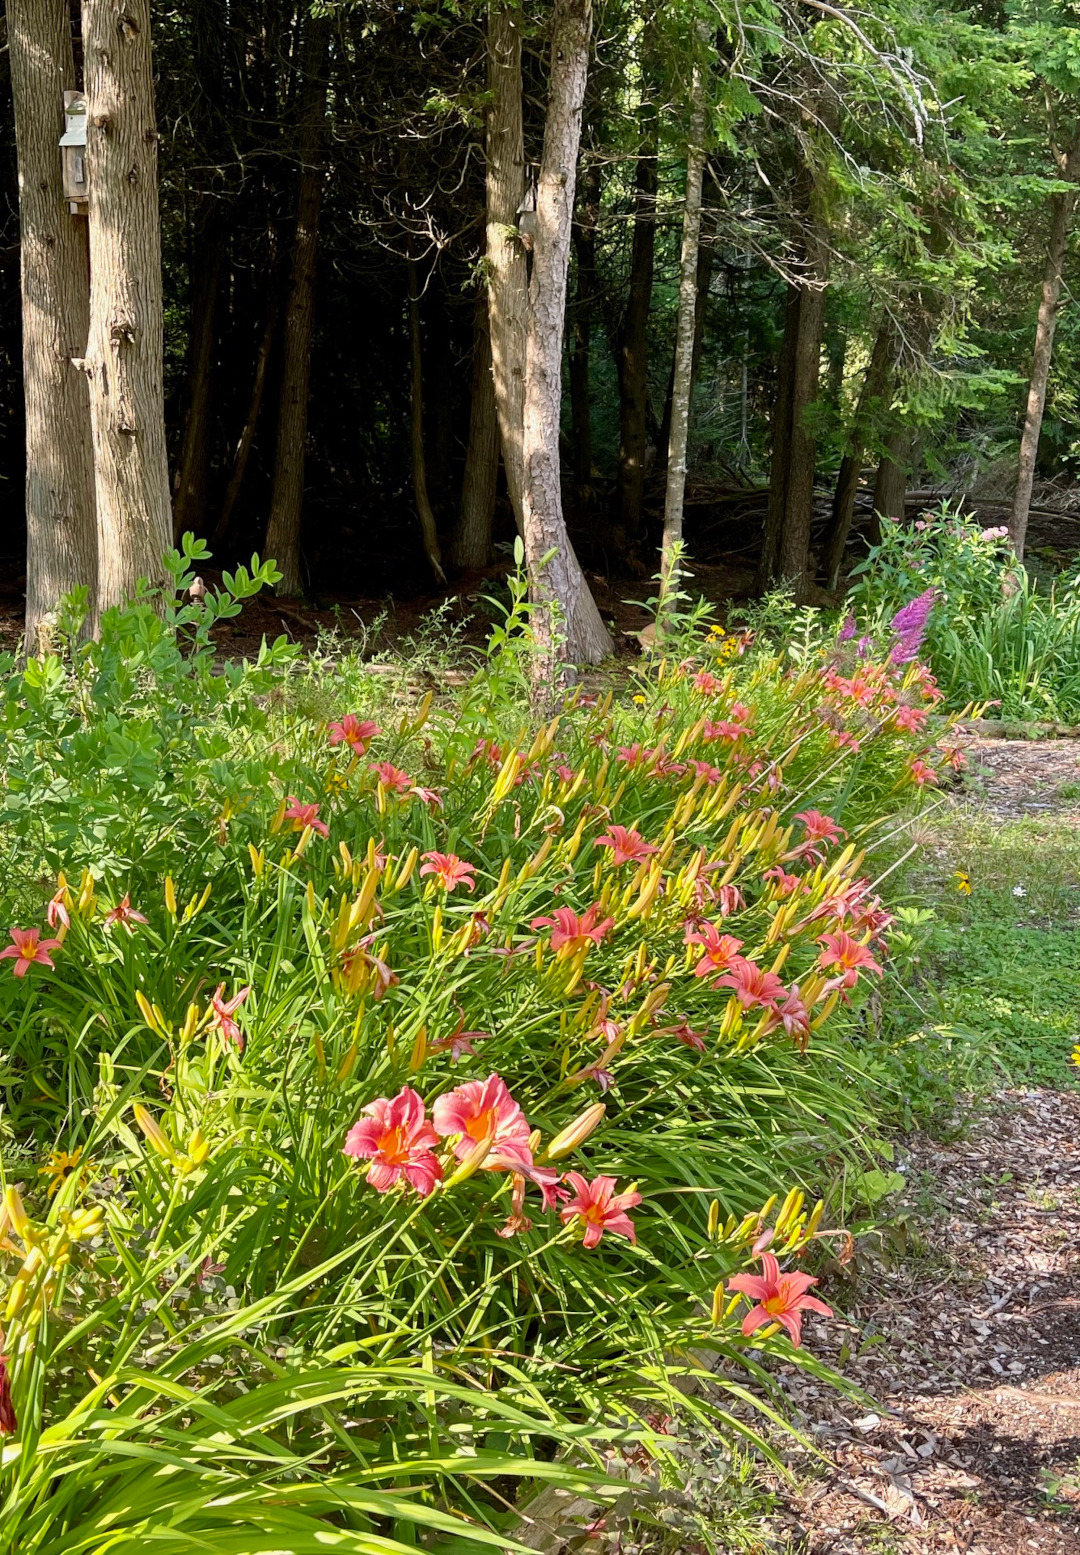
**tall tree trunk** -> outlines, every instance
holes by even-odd
[[[696,294],[694,320],[693,352],[690,389],[691,404],[697,380],[703,351],[705,328],[707,320],[709,290],[713,271],[715,248],[712,240],[716,225],[716,212],[703,210],[702,214],[695,283]],[[675,376],[675,361],[673,356],[659,437],[660,452],[666,464],[670,444]]]
[[[590,381],[592,316],[598,288],[596,261],[596,232],[599,214],[601,183],[599,166],[590,163],[583,177],[579,219],[574,223],[573,236],[577,262],[576,296],[572,312],[573,324],[573,350],[570,360],[570,387],[574,482],[579,493],[589,487],[592,474],[591,400]]]
[[[885,450],[878,465],[873,498],[873,522],[870,535],[872,543],[880,543],[880,518],[902,520],[905,514],[908,473],[912,447],[911,433],[901,428],[892,432],[886,441]]]
[[[228,483],[220,512],[212,536],[211,544],[215,547],[221,544],[228,532],[234,510],[242,488],[259,421],[279,314],[276,286],[271,283],[270,296],[262,337],[256,361],[251,394],[245,419],[233,456]]]
[[[1018,559],[1023,560],[1030,505],[1052,356],[1070,222],[1075,200],[1074,192],[1059,191],[1051,195],[1049,205],[1050,219],[1046,260],[1037,320],[1033,361],[1020,447],[1018,474],[1009,523],[1009,538]],[[1066,176],[1074,176],[1072,165],[1078,157],[1075,146],[1067,159]]]
[[[73,361],[85,356],[89,322],[88,250],[85,219],[69,214],[63,193],[58,142],[64,126],[63,92],[75,86],[70,11],[67,0],[7,0],[7,27],[18,158],[21,259],[23,372],[26,436],[27,587],[25,637],[28,654],[46,650],[56,605],[64,595],[80,585],[89,588],[92,606],[96,586],[97,542],[87,381]]]
[[[410,258],[408,262],[409,289],[408,300],[411,370],[410,401],[411,457],[414,499],[421,530],[423,549],[437,583],[444,584],[446,580],[442,565],[436,522],[428,494],[424,434],[423,393],[423,362],[417,269],[415,261]]]
[[[327,95],[327,63],[330,34],[328,19],[319,15],[309,20],[301,67],[299,156],[300,166],[296,222],[284,334],[284,352],[273,480],[265,553],[277,563],[282,575],[276,591],[285,598],[301,595],[300,543],[316,276],[320,221],[325,179],[321,158]]]
[[[694,62],[691,87],[691,115],[681,253],[679,298],[662,548],[660,594],[657,626],[661,629],[673,593],[678,590],[677,554],[682,542],[687,451],[698,296],[697,284],[701,222],[702,187],[705,158],[706,111],[704,73],[700,64]]]
[[[455,566],[465,569],[485,567],[491,559],[491,546],[499,461],[499,434],[486,295],[479,295],[475,310],[469,433],[458,519],[453,538],[451,555]]]
[[[633,236],[628,299],[620,346],[620,438],[618,480],[618,508],[620,533],[631,546],[641,538],[643,527],[643,509],[647,446],[648,384],[648,325],[653,282],[658,164],[658,118],[654,109],[649,109],[637,164]]]
[[[90,321],[86,361],[93,442],[98,543],[98,607],[101,612],[132,597],[141,578],[157,588],[166,582],[162,558],[172,539],[170,496],[163,405],[163,313],[156,131],[154,109],[149,0],[130,0],[120,12],[113,0],[84,0],[82,14],[88,117],[87,173],[89,189]]]
[[[524,468],[523,501],[524,540],[534,611],[532,623],[538,649],[533,668],[539,698],[556,682],[560,661],[599,663],[611,650],[611,642],[569,540],[562,511],[559,447],[562,351],[569,252],[583,101],[587,76],[591,21],[591,0],[553,0],[549,94],[537,194],[536,231],[529,291],[524,418]]]
[[[875,412],[888,389],[896,357],[896,337],[891,317],[887,313],[881,321],[854,413],[838,475],[828,533],[825,542],[822,570],[830,589],[836,588],[851,527],[867,436]]]
[[[806,414],[818,393],[821,346],[824,322],[827,251],[816,223],[811,217],[807,234],[808,283],[800,287],[798,326],[793,365],[790,416],[789,465],[786,484],[784,521],[781,535],[778,566],[780,577],[790,583],[798,600],[806,600],[809,584],[809,546],[816,461],[816,442],[806,423]]]
[[[760,594],[777,581],[781,538],[787,503],[787,485],[790,463],[792,389],[802,290],[794,285],[788,285],[786,297],[784,330],[778,362],[771,426],[770,481],[761,552],[755,586]]]
[[[518,233],[518,211],[526,194],[522,110],[522,13],[516,4],[490,0],[488,31],[488,86],[490,99],[486,123],[486,251],[491,349],[500,439],[508,492],[518,528],[522,530],[523,445],[528,283],[525,251]]]
[[[217,308],[225,257],[225,235],[222,212],[215,197],[209,196],[196,226],[187,369],[187,401],[179,456],[173,487],[173,531],[176,544],[185,532],[205,533],[214,381],[214,352],[217,336]]]

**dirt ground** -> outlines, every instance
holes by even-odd
[[[801,1490],[794,1498],[776,1485],[783,1509],[771,1531],[777,1543],[811,1555],[1030,1555],[1080,1555],[1080,1094],[1035,1090],[1003,1093],[986,1114],[950,1144],[915,1135],[897,1160],[907,1184],[894,1210],[901,1247],[886,1247],[843,1321],[811,1324],[808,1343],[864,1390],[872,1402],[852,1405],[793,1369],[784,1382],[803,1428],[823,1456],[803,1458]],[[1006,819],[1025,814],[1079,814],[1080,740],[1034,742],[972,740],[971,803]]]

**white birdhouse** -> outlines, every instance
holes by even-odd
[[[86,157],[87,135],[87,101],[83,94],[72,91],[64,91],[65,132],[59,141],[62,163],[63,193],[72,214],[86,215],[88,207],[88,190]]]

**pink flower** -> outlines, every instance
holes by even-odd
[[[293,820],[292,831],[303,831],[308,827],[325,837],[329,837],[329,827],[318,819],[319,804],[302,804],[295,797],[290,795],[286,802],[285,819]]]
[[[423,860],[419,872],[421,876],[435,876],[438,882],[446,892],[452,891],[460,884],[464,884],[472,892],[475,887],[475,866],[463,861],[455,854],[445,854],[432,851],[422,855]]]
[[[332,746],[347,742],[358,758],[365,754],[370,741],[382,732],[380,726],[371,721],[362,721],[352,714],[348,714],[339,722],[333,722],[328,725],[329,741]]]
[[[805,1052],[811,1033],[810,1016],[797,984],[793,985],[783,1001],[776,1008],[770,1020],[770,1029],[775,1029],[775,1025],[782,1025],[786,1033],[801,1051]]]
[[[432,812],[440,811],[443,806],[442,795],[436,790],[421,786],[414,786],[411,790],[412,794],[428,807]]]
[[[815,809],[811,809],[796,815],[794,819],[803,824],[805,831],[804,843],[834,843],[845,833],[832,818]]]
[[[564,952],[571,955],[593,943],[600,944],[614,926],[614,917],[597,922],[601,908],[595,903],[580,917],[570,908],[557,908],[552,915],[534,918],[529,925],[533,928],[551,927],[551,949],[557,954]]]
[[[490,1040],[490,1034],[480,1031],[466,1031],[459,1029],[449,1036],[430,1043],[430,1052],[450,1051],[451,1064],[455,1064],[463,1053],[475,1057],[474,1041]]]
[[[676,1026],[663,1028],[664,1032],[673,1036],[681,1043],[696,1051],[702,1052],[706,1051],[705,1034],[692,1029],[686,1021],[682,1021]]]
[[[744,1010],[759,1006],[772,1008],[780,1000],[786,997],[786,991],[778,975],[772,972],[765,972],[755,963],[747,958],[734,957],[729,973],[717,980],[716,987],[729,987],[734,991],[739,1002]]]
[[[706,741],[723,740],[734,742],[749,732],[743,724],[731,721],[720,720],[716,722],[706,721],[703,726],[702,736]]]
[[[628,747],[622,746],[617,748],[616,760],[621,764],[631,768],[646,764],[651,757],[651,752],[643,749],[640,743],[635,743]]]
[[[834,984],[846,989],[856,986],[861,968],[882,976],[882,969],[866,946],[861,945],[843,930],[833,934],[821,936],[818,943],[825,947],[820,957],[820,963],[823,969],[835,965],[841,969],[841,975]]]
[[[67,885],[61,884],[46,906],[46,917],[49,927],[56,928],[61,925],[66,929],[70,929],[70,918],[67,904],[68,894]]]
[[[912,782],[917,786],[935,785],[939,782],[935,771],[920,759],[916,759],[911,762],[909,771]]]
[[[728,1291],[744,1294],[755,1303],[742,1322],[742,1335],[748,1336],[759,1328],[775,1321],[783,1325],[790,1335],[794,1346],[801,1345],[802,1311],[814,1311],[831,1318],[832,1310],[817,1298],[806,1294],[819,1281],[805,1272],[781,1273],[777,1259],[765,1251],[761,1256],[763,1275],[739,1274],[728,1281]]]
[[[594,845],[612,848],[612,861],[617,866],[630,862],[636,862],[658,852],[658,847],[644,841],[636,829],[629,830],[623,826],[613,825],[608,833],[595,840]]]
[[[211,1029],[216,1029],[220,1031],[225,1042],[234,1044],[240,1053],[245,1048],[243,1035],[234,1017],[237,1011],[246,1000],[250,992],[250,987],[244,987],[229,1001],[224,1000],[225,983],[221,983],[211,999]]]
[[[17,1418],[13,1403],[6,1355],[0,1353],[0,1437],[14,1435],[17,1429]]]
[[[130,935],[133,931],[130,925],[135,922],[146,924],[148,920],[145,916],[131,908],[130,901],[130,893],[125,893],[124,897],[118,905],[111,909],[105,914],[104,923],[107,928],[120,923],[126,928]]]
[[[911,732],[919,732],[929,716],[928,709],[905,705],[901,705],[896,708],[894,715],[894,721],[896,728]]]
[[[438,1145],[438,1135],[426,1119],[424,1102],[412,1088],[406,1087],[392,1100],[380,1097],[364,1108],[362,1117],[349,1131],[343,1149],[346,1156],[371,1160],[366,1181],[379,1192],[386,1192],[403,1177],[423,1197],[428,1196],[442,1177],[442,1167],[432,1148]]]
[[[412,780],[405,772],[386,762],[370,766],[369,770],[374,773],[378,781],[386,789],[400,794],[408,791],[412,786]]]
[[[721,769],[705,761],[693,759],[689,764],[697,780],[704,782],[708,786],[712,786],[719,782],[722,776]]]
[[[15,977],[24,977],[32,964],[40,964],[52,969],[55,965],[47,952],[60,947],[60,941],[53,939],[41,941],[39,929],[24,930],[14,927],[9,930],[13,944],[0,951],[0,959],[14,958],[16,963],[13,969]]]
[[[740,888],[730,883],[719,887],[717,898],[721,917],[725,917],[745,908],[745,901]]]
[[[638,1192],[627,1192],[620,1195],[614,1195],[615,1177],[598,1176],[590,1183],[580,1173],[572,1171],[565,1174],[574,1194],[560,1211],[560,1217],[564,1224],[578,1217],[584,1222],[583,1247],[593,1249],[607,1232],[626,1237],[632,1244],[636,1243],[636,1230],[626,1211],[642,1202]]]
[[[787,873],[779,864],[765,871],[763,878],[772,882],[777,896],[788,896],[798,889],[802,882],[801,877],[796,874]]]
[[[710,696],[715,695],[720,688],[720,682],[710,671],[702,670],[695,675],[692,682],[694,690],[704,695]]]
[[[493,1073],[484,1081],[471,1081],[438,1098],[433,1105],[432,1119],[436,1132],[443,1136],[459,1136],[453,1150],[457,1159],[462,1160],[482,1141],[489,1141],[491,1147],[482,1167],[488,1170],[508,1170],[529,1173],[533,1170],[532,1152],[529,1146],[530,1130],[524,1114],[501,1078]]]
[[[693,974],[697,977],[710,976],[727,970],[738,956],[744,942],[725,933],[720,933],[713,923],[705,923],[698,932],[687,932],[685,939],[686,944],[697,944],[703,947],[702,954],[695,966]]]

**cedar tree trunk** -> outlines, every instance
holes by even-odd
[[[173,539],[163,405],[163,313],[156,131],[154,109],[149,0],[131,0],[120,9],[115,0],[83,0],[82,18],[88,119],[87,169],[89,190],[90,322],[85,366],[89,387],[98,541],[98,612],[120,604],[134,596],[140,578],[159,588],[166,581],[162,558]]]
[[[524,467],[523,500],[524,543],[534,610],[532,624],[538,650],[533,666],[538,699],[542,699],[559,674],[559,661],[598,663],[611,652],[611,642],[569,540],[562,511],[559,447],[562,355],[568,263],[583,102],[587,75],[591,22],[591,0],[553,0],[550,81],[537,199],[535,244],[529,290],[524,418]]]
[[[642,536],[644,489],[646,468],[648,399],[648,325],[653,282],[658,161],[658,122],[656,112],[650,109],[637,165],[633,237],[628,300],[622,333],[620,353],[620,439],[618,481],[619,532],[624,541],[633,545]]]
[[[908,470],[912,446],[911,434],[907,430],[899,429],[889,435],[877,471],[873,500],[874,522],[871,529],[871,543],[880,543],[880,518],[902,520],[905,514]]]
[[[48,650],[51,625],[59,599],[78,586],[88,587],[93,608],[97,567],[93,467],[86,377],[73,362],[83,359],[90,317],[86,219],[69,214],[63,195],[58,142],[64,127],[63,92],[75,86],[70,13],[67,0],[7,0],[7,27],[18,158],[24,397],[25,401],[27,565],[25,643],[30,655]]]
[[[838,475],[829,528],[824,547],[823,572],[829,589],[836,589],[852,522],[867,434],[875,412],[887,391],[895,361],[896,341],[891,318],[887,314],[880,324],[855,411]]]
[[[490,100],[486,123],[486,252],[491,350],[502,454],[509,496],[518,528],[522,530],[523,442],[528,281],[525,251],[518,233],[518,211],[526,193],[522,118],[521,11],[517,5],[490,0],[488,36],[488,84]]]

